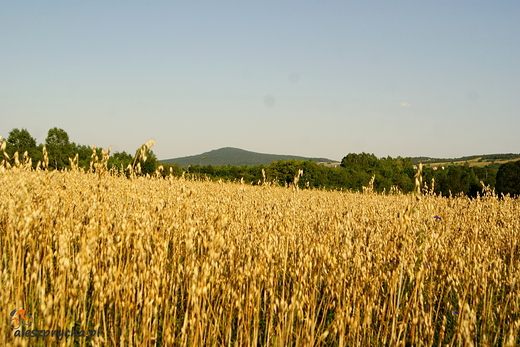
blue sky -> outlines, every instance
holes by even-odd
[[[12,128],[26,128],[40,142],[44,142],[48,130],[53,127],[64,128],[73,142],[132,152],[148,139],[156,139],[154,151],[160,159],[190,155],[228,146],[266,153],[289,154],[339,159],[351,152],[367,152],[382,156],[414,156],[455,157],[475,154],[520,152],[520,1],[122,1],[0,1],[0,135],[6,137]]]

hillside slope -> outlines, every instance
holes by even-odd
[[[326,163],[332,163],[336,161],[325,158],[311,158],[299,156],[287,155],[266,154],[249,151],[237,148],[227,147],[218,149],[196,155],[162,160],[163,163],[176,164],[186,167],[189,165],[204,165],[223,166],[227,165],[242,166],[268,165],[274,161],[281,160],[290,160],[294,159],[299,160],[309,160]]]

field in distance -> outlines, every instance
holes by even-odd
[[[520,200],[507,197],[500,200],[490,192],[479,198],[375,194],[369,188],[362,193],[297,189],[272,186],[193,181],[172,177],[117,177],[102,171],[94,173],[26,170],[0,167],[0,271],[1,277],[0,314],[7,318],[13,309],[23,308],[27,314],[38,318],[36,329],[93,329],[100,332],[90,343],[97,346],[228,346],[278,346],[493,345],[514,346],[520,344]],[[15,337],[10,324],[0,324],[0,345],[9,346],[37,342],[31,337]],[[57,345],[55,336],[37,340],[43,346]],[[70,337],[68,344],[86,345],[83,337]]]
[[[412,161],[414,164],[423,163],[423,165],[431,167],[439,167],[451,165],[469,165],[470,167],[475,166],[489,166],[487,165],[497,166],[497,167],[508,162],[520,160],[520,154],[492,154],[488,155],[479,155],[448,159],[421,157],[412,158]]]

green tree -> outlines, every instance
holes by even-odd
[[[122,173],[124,173],[128,176],[129,175],[129,171],[127,169],[128,165],[132,164],[133,158],[130,154],[124,151],[122,152],[117,152],[111,155],[108,162],[108,168],[117,170]]]
[[[496,183],[496,177],[498,170],[499,169],[492,168],[488,166],[482,167],[476,166],[472,167],[472,168],[479,180],[485,182],[483,183],[492,187],[495,187]]]
[[[496,178],[496,192],[499,194],[510,194],[514,196],[520,196],[520,160],[515,161],[506,163],[500,166],[497,173]]]
[[[347,172],[344,168],[340,167],[336,167],[334,168],[327,168],[326,173],[325,182],[324,184],[326,188],[331,189],[352,189],[349,183],[349,177]]]
[[[7,142],[8,147],[13,153],[17,151],[20,155],[27,151],[29,152],[37,147],[36,139],[31,136],[27,129],[19,129],[15,128],[10,132],[8,137]]]
[[[376,170],[380,166],[380,162],[378,158],[373,154],[362,152],[361,154],[351,153],[344,157],[341,162],[341,166],[345,168],[355,168],[353,169],[363,168],[369,174]]]
[[[37,161],[42,159],[42,154],[37,145],[36,139],[31,136],[27,129],[19,129],[15,128],[10,132],[8,136],[7,143],[6,152],[12,157],[15,152],[18,152],[20,159],[26,151],[32,160],[35,166]]]
[[[144,144],[137,149],[135,154],[132,160],[131,164],[135,170],[137,166],[140,166],[140,172],[143,174],[153,174],[156,170],[158,166],[159,162],[156,156],[150,148],[154,145],[153,141]]]
[[[434,173],[436,188],[438,183],[439,190],[444,196],[455,195],[461,193],[468,195],[476,195],[476,192],[482,188],[477,178],[469,166],[450,165],[444,170],[437,170],[435,174]]]
[[[56,169],[70,168],[69,158],[74,156],[72,145],[69,141],[69,136],[63,129],[55,127],[49,130],[45,143],[48,152],[49,158],[49,167]]]
[[[146,161],[142,162],[141,160],[141,170],[143,174],[153,174],[156,170],[158,166],[158,160],[156,156],[150,148],[146,152],[146,157],[147,157]]]
[[[91,146],[84,145],[80,145],[75,143],[71,143],[71,149],[72,155],[78,154],[78,166],[86,170],[90,169],[90,164],[92,157],[93,150]],[[102,148],[96,148],[96,152],[99,159],[100,160],[102,156]]]
[[[309,188],[314,188],[325,187],[329,186],[326,178],[327,174],[326,171],[332,169],[321,165],[320,165],[313,161],[309,160],[305,161],[302,161],[300,167],[303,171],[303,174],[299,181],[300,188],[305,188],[308,182]]]
[[[184,170],[183,169],[180,165],[176,164],[172,164],[164,163],[165,164],[160,164],[162,165],[164,169],[162,173],[163,177],[170,175],[170,173],[174,176],[181,176]],[[171,172],[170,170],[171,167]]]
[[[281,185],[290,185],[294,180],[294,178],[299,169],[302,169],[304,161],[299,160],[280,160],[272,163],[268,166],[266,171],[267,177],[269,181],[275,180]]]
[[[414,182],[413,178],[415,174],[411,160],[411,158],[403,158],[401,157],[393,158],[389,156],[386,158],[381,158],[379,162],[375,183],[376,190],[381,191],[385,188],[388,192],[392,186],[398,187],[402,192],[410,192],[414,187]]]

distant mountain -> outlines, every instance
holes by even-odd
[[[223,166],[227,165],[240,166],[245,166],[268,165],[273,162],[279,160],[310,160],[326,164],[331,164],[337,162],[326,158],[313,158],[289,155],[282,155],[258,153],[237,148],[225,147],[196,155],[169,159],[161,160],[162,163],[177,164],[186,167],[189,165],[202,165]]]

